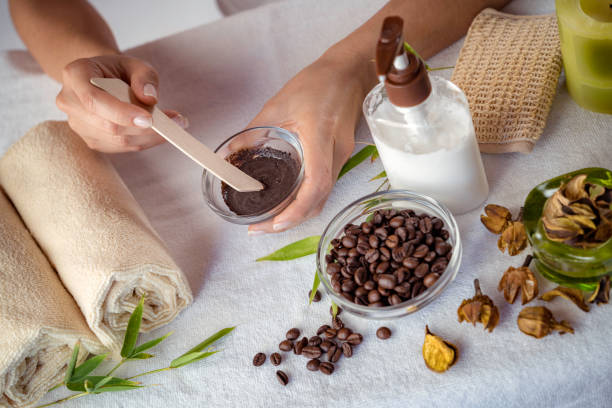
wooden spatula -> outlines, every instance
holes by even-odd
[[[152,108],[139,102],[128,84],[118,78],[93,78],[89,81],[97,87],[109,93],[124,102],[135,104],[144,108],[152,113],[152,129],[194,161],[239,192],[259,191],[265,188],[262,184],[225,160],[184,130],[157,107]]]

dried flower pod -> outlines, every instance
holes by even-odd
[[[523,221],[511,221],[501,234],[498,240],[498,247],[501,252],[503,252],[507,249],[509,256],[515,256],[522,252],[527,247],[527,236]]]
[[[505,207],[494,204],[488,204],[484,209],[486,215],[481,215],[480,217],[481,221],[487,229],[491,232],[495,234],[499,234],[503,231],[507,224],[511,219],[511,214],[509,210]]]
[[[511,267],[506,270],[501,279],[498,285],[498,291],[503,291],[506,302],[513,304],[520,290],[523,305],[534,299],[538,294],[538,284],[537,279],[529,267],[530,262],[534,258],[528,254],[522,266],[518,268]]]
[[[478,279],[474,280],[475,293],[474,297],[470,299],[464,299],[457,311],[459,323],[465,321],[470,322],[475,326],[478,321],[483,324],[484,328],[492,332],[499,321],[499,312],[497,308],[488,296],[482,294]]]
[[[598,306],[605,303],[605,304],[609,303],[610,291],[610,276],[608,275],[602,278],[601,278],[595,290],[589,298],[588,301],[590,303],[597,303]]]
[[[549,301],[556,297],[561,297],[566,299],[572,302],[582,310],[586,312],[590,311],[589,310],[589,306],[584,302],[584,296],[583,291],[579,289],[557,286],[556,288],[545,293],[540,296],[540,300]]]
[[[426,326],[425,338],[422,350],[424,360],[427,367],[433,371],[441,373],[445,371],[456,362],[458,355],[458,351],[457,347],[430,332],[428,326]]]
[[[518,326],[521,331],[526,334],[537,338],[541,338],[556,330],[560,332],[560,334],[570,333],[574,333],[574,331],[570,325],[565,321],[557,322],[551,312],[547,308],[540,306],[534,306],[532,307],[525,307],[519,314],[517,321]]]

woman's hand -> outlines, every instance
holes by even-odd
[[[128,83],[139,100],[146,105],[156,105],[158,98],[158,74],[148,63],[133,57],[117,54],[89,58],[77,59],[66,66],[62,72],[63,87],[56,99],[57,106],[68,115],[68,123],[75,132],[80,135],[90,148],[103,152],[112,153],[141,150],[161,143],[165,140],[151,129],[152,119],[148,111],[138,106],[123,102],[91,84],[90,79],[94,77],[119,78]],[[182,127],[188,127],[187,119],[175,111],[164,111]]]
[[[272,219],[249,227],[249,234],[253,235],[268,232],[279,232],[290,228],[320,213],[337,179],[340,170],[353,151],[355,128],[360,116],[361,106],[365,93],[364,86],[352,70],[356,69],[350,64],[324,56],[300,72],[292,79],[270,100],[265,105],[249,126],[277,126],[290,130],[298,135],[303,146],[305,168],[304,179],[295,199],[283,212]]]

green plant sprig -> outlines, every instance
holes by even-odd
[[[152,358],[155,356],[145,352],[161,343],[173,333],[171,332],[137,346],[143,311],[145,296],[143,295],[131,315],[128,323],[121,350],[121,360],[109,371],[104,375],[91,375],[107,357],[108,353],[91,357],[77,366],[77,362],[80,349],[80,341],[75,344],[71,358],[68,363],[64,381],[51,388],[49,391],[65,386],[68,390],[78,392],[53,402],[38,406],[38,408],[51,406],[88,395],[94,395],[106,392],[131,391],[149,386],[132,380],[136,378],[182,367],[209,357],[219,352],[210,346],[233,331],[235,326],[222,329],[217,332],[186,352],[172,360],[168,366],[138,374],[128,378],[116,377],[112,375],[118,368],[126,362]]]

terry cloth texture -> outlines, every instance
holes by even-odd
[[[64,285],[76,301],[91,329],[105,346],[115,349],[119,347],[130,315],[142,294],[147,294],[141,331],[148,331],[171,321],[192,299],[190,288],[182,273],[168,253],[164,244],[151,226],[144,213],[112,166],[104,156],[89,149],[65,122],[45,122],[30,130],[22,139],[12,146],[0,161],[0,183],[14,204],[32,235],[57,271]]]
[[[0,338],[0,406],[17,407],[28,406],[38,400],[53,386],[60,381],[75,344],[79,339],[82,344],[80,359],[84,359],[88,351],[96,353],[103,352],[103,348],[88,327],[74,300],[62,285],[57,275],[33,239],[4,193],[0,190],[0,325],[2,332]]]
[[[492,9],[486,9],[475,18],[469,30],[451,79],[456,84],[465,92],[469,102],[480,150],[485,153],[530,152],[542,133],[554,98],[562,66],[561,51],[556,19],[553,15],[520,16],[503,13]]]

